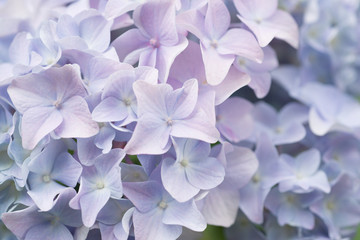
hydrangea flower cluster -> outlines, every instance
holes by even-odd
[[[0,237],[5,240],[22,239],[82,240],[89,239],[124,240],[128,239],[147,240],[200,239],[194,232],[203,232],[209,224],[224,227],[227,239],[276,240],[304,239],[338,240],[353,236],[360,221],[360,89],[360,0],[95,0],[2,0],[0,6]]]

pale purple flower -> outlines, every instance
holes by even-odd
[[[28,187],[28,193],[40,210],[47,211],[52,208],[54,198],[66,188],[64,185],[71,187],[75,187],[80,177],[82,170],[82,166],[67,152],[68,150],[67,146],[60,140],[56,141],[53,141],[47,145],[43,151],[39,155],[32,159],[28,165],[29,173],[27,181]]]
[[[306,104],[310,106],[309,119],[309,124],[312,131],[316,134],[321,136],[326,134],[328,131],[339,130],[347,132],[356,127],[360,127],[360,106],[359,102],[332,86],[313,82],[309,82],[300,87],[296,93],[293,93],[293,96]]]
[[[41,27],[39,31],[39,37],[37,38],[32,37],[30,33],[26,32],[21,32],[16,35],[13,40],[9,48],[9,57],[11,62],[13,66],[12,71],[15,76],[26,74],[30,72],[39,72],[52,66],[57,63],[61,55],[61,51],[60,47],[52,36],[55,26],[53,21],[49,21],[44,23]]]
[[[134,205],[136,209],[134,210],[132,218],[134,226],[135,238],[141,240],[153,239],[166,240],[175,239],[179,237],[182,231],[182,226],[183,226],[195,231],[203,231],[206,227],[206,222],[200,212],[197,208],[193,199],[182,203],[175,201],[166,191],[159,182],[152,180],[146,182],[132,183],[124,183],[124,193]]]
[[[69,200],[76,194],[75,190],[71,188],[68,188],[60,194],[56,199],[52,207],[49,211],[44,212],[37,209],[35,205],[22,210],[13,212],[4,213],[2,216],[2,220],[9,229],[20,239],[28,240],[39,239],[72,240],[73,236],[69,228],[70,227],[79,227],[83,224],[81,222],[80,211],[71,209],[68,205]]]
[[[190,79],[184,83],[183,87],[175,90],[168,84],[163,84],[153,85],[142,81],[138,81],[133,84],[134,91],[137,99],[138,107],[137,109],[139,118],[132,137],[125,147],[125,151],[129,154],[161,154],[167,152],[171,145],[170,136],[185,138],[191,138],[213,143],[218,140],[219,134],[215,127],[213,116],[198,104],[198,85],[196,79]]]
[[[279,64],[275,52],[270,46],[266,46],[268,47],[263,48],[264,56],[262,63],[258,63],[245,58],[240,56],[237,57],[234,62],[234,66],[240,71],[246,73],[250,76],[251,80],[248,86],[253,89],[255,93],[258,98],[262,98],[266,96],[270,90],[271,82],[271,76],[270,71],[271,71],[278,67]]]
[[[118,200],[110,199],[100,211],[97,217],[102,238],[102,239],[113,240],[128,240],[130,226],[127,225],[130,219],[131,215],[131,211],[127,211],[133,206],[129,200],[125,199]]]
[[[360,177],[360,167],[359,163],[360,159],[360,149],[359,140],[353,137],[350,137],[348,134],[344,135],[341,134],[332,141],[327,145],[328,147],[324,153],[323,158],[324,162],[332,165],[338,170],[349,175],[356,177]]]
[[[108,18],[113,19],[111,18],[116,18],[136,9],[136,8],[146,2],[144,1],[146,0],[108,0],[104,8],[104,15]]]
[[[316,189],[322,191],[326,193],[330,193],[330,186],[326,175],[323,171],[319,170],[321,159],[320,152],[316,149],[311,149],[301,153],[295,158],[292,157],[286,154],[282,154],[280,157],[290,168],[293,176],[279,183],[279,189],[281,192],[292,191],[298,193],[305,193],[310,192]]]
[[[156,84],[158,76],[157,70],[149,67],[139,67],[132,70],[120,70],[112,74],[108,77],[107,82],[101,95],[101,102],[96,106],[92,112],[92,118],[98,122],[116,122],[116,126],[123,126],[137,120],[137,104],[136,97],[133,90],[133,82],[140,80],[145,81],[152,84]]]
[[[299,44],[299,36],[297,24],[290,14],[282,10],[277,9],[278,7],[278,0],[255,0],[251,1],[245,0],[234,0],[235,7],[240,14],[239,19],[244,23],[251,29],[257,38],[261,47],[265,47],[271,42],[273,38],[277,38],[285,41],[295,48],[297,48]]]
[[[101,56],[94,56],[87,54],[82,53],[81,55],[80,53],[74,56],[71,55],[67,56],[71,62],[79,64],[83,75],[84,81],[86,88],[90,95],[101,94],[105,86],[108,81],[109,76],[110,76],[117,71],[122,70],[131,70],[134,68],[130,65],[125,63],[120,63],[117,59],[113,59],[109,57]]]
[[[250,220],[254,222],[259,224],[263,222],[263,212],[264,204],[266,197],[270,191],[273,186],[283,180],[287,179],[292,175],[288,168],[283,162],[279,161],[279,157],[276,149],[273,145],[270,140],[266,135],[262,135],[259,139],[257,145],[255,153],[259,162],[259,167],[249,183],[240,189],[240,208],[246,215]]]
[[[219,185],[223,181],[225,174],[224,167],[220,161],[213,157],[209,157],[210,151],[210,144],[198,140],[173,138],[174,147],[176,151],[176,159],[170,158],[165,158],[162,163],[161,170],[161,176],[164,188],[166,189],[173,198],[180,202],[184,202],[189,200],[192,198],[202,190],[209,190]]]
[[[290,103],[284,106],[278,114],[273,107],[268,104],[264,102],[260,102],[255,105],[253,112],[253,116],[255,121],[255,125],[254,132],[255,137],[265,133],[267,134],[275,145],[287,144],[297,142],[304,138],[306,134],[303,124],[307,119],[308,109],[304,106],[300,104],[296,103]]]
[[[270,192],[266,199],[265,206],[278,218],[278,222],[280,226],[288,225],[296,227],[300,227],[306,229],[313,229],[315,225],[315,217],[308,208],[311,203],[322,197],[322,195],[316,192],[305,194],[295,194],[291,192],[280,193],[278,188],[273,188]]]
[[[259,163],[254,153],[249,149],[242,147],[235,146],[225,142],[222,146],[219,145],[212,148],[211,156],[216,156],[219,161],[225,166],[225,177],[223,182],[215,188],[209,190],[207,194],[197,205],[201,207],[201,211],[209,224],[227,227],[231,226],[235,221],[239,206],[241,196],[239,190],[249,182],[258,168]]]
[[[175,21],[175,6],[174,1],[156,0],[158,1],[149,1],[135,9],[133,15],[135,24],[138,29],[132,29],[119,36],[112,44],[115,48],[119,56],[119,59],[127,63],[134,64],[138,61],[140,66],[147,66],[156,67],[159,71],[159,78],[160,82],[166,82],[167,80],[170,68],[176,56],[178,55],[186,48],[188,41],[185,36],[178,34]]]
[[[171,68],[169,75],[168,83],[174,88],[178,88],[182,87],[183,83],[189,79],[194,78],[198,79],[199,91],[200,96],[203,92],[214,91],[215,93],[215,105],[219,105],[232,95],[235,92],[249,83],[250,79],[248,75],[240,72],[235,69],[235,67],[231,67],[228,73],[223,81],[219,84],[215,86],[209,85],[206,78],[204,64],[202,60],[200,45],[190,40],[187,48],[178,56],[176,58]]]
[[[358,200],[354,197],[356,186],[354,179],[346,175],[345,175],[339,179],[339,180],[332,188],[330,194],[324,196],[324,198],[320,199],[314,203],[310,207],[311,211],[313,212],[321,218],[327,227],[328,229],[330,239],[341,239],[340,229],[343,228],[354,226],[358,224],[360,220],[360,205]]]
[[[33,73],[14,79],[11,85],[8,89],[9,95],[17,110],[23,115],[21,127],[22,143],[25,149],[33,149],[43,137],[52,132],[57,136],[65,138],[80,137],[89,137],[95,135],[98,131],[98,124],[92,120],[87,104],[84,98],[87,94],[81,81],[80,74],[76,66],[70,65],[66,65],[60,68],[54,67],[37,74]]]
[[[85,226],[90,227],[95,223],[97,215],[110,198],[119,199],[122,197],[121,171],[119,165],[125,154],[121,149],[112,149],[109,153],[98,156],[94,161],[94,165],[88,167],[84,167],[82,175],[80,179],[80,188],[77,194],[70,202],[70,207],[77,209],[81,209],[82,219]]]
[[[92,53],[100,53],[104,52],[109,48],[110,42],[110,30],[113,22],[106,19],[99,13],[92,11],[87,10],[80,13],[74,17],[65,14],[60,16],[57,23],[55,35],[58,39],[58,43],[59,43],[63,50],[68,49],[75,49],[81,51]]]
[[[223,103],[216,107],[216,126],[220,133],[227,139],[232,142],[238,142],[246,139],[251,136],[254,126],[254,120],[252,114],[253,109],[253,105],[248,101],[242,98],[236,97],[229,98]]]
[[[254,61],[261,62],[263,58],[263,53],[256,40],[252,34],[246,30],[238,28],[233,28],[229,30],[230,24],[230,14],[225,4],[220,0],[209,0],[207,10],[204,17],[198,10],[193,10],[179,16],[179,24],[199,38],[201,43],[200,45],[205,68],[206,79],[209,84],[214,85],[220,84],[228,73],[231,66],[237,55],[247,58]],[[238,39],[235,41],[232,39]]]

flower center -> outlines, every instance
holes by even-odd
[[[159,202],[158,207],[162,209],[166,209],[168,205],[167,204],[166,202],[162,200],[162,201]]]
[[[287,202],[290,203],[294,203],[295,201],[295,200],[294,196],[290,195],[289,194],[286,198]]]
[[[283,128],[279,127],[278,126],[275,130],[275,132],[279,134],[283,132]]]
[[[330,210],[334,210],[335,206],[335,205],[332,201],[328,201],[326,204],[327,209]]]
[[[336,154],[335,155],[334,153],[333,158],[335,161],[340,161],[340,156]]]
[[[246,60],[244,59],[240,59],[239,58],[238,63],[240,66],[245,66],[246,64]]]
[[[158,48],[159,47],[159,43],[157,39],[155,38],[151,38],[149,42],[150,45],[154,48]]]
[[[296,175],[297,179],[302,179],[303,177],[304,176],[300,173],[297,173]]]
[[[181,166],[186,167],[188,166],[189,162],[187,159],[184,159],[180,161]]]
[[[219,48],[218,47],[218,41],[216,40],[212,40],[210,44],[211,47],[215,49]]]
[[[126,107],[127,105],[127,107],[131,105],[131,100],[127,98],[123,100],[123,101],[125,105]]]
[[[54,105],[57,109],[60,108],[61,104],[61,100],[55,100],[57,101],[53,102],[53,107]]]
[[[173,121],[169,116],[166,120],[167,127],[168,126],[172,126],[173,125]]]
[[[103,181],[98,181],[96,184],[97,189],[103,189],[105,186]]]
[[[44,174],[42,178],[43,182],[48,183],[52,180],[51,179],[50,175],[46,174],[45,176]]]
[[[260,177],[258,173],[257,173],[252,177],[252,181],[255,183],[258,183],[260,181]]]
[[[55,225],[59,222],[60,218],[57,216],[55,216],[55,217],[51,219],[50,223],[51,225]]]

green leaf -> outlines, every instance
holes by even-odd
[[[357,232],[353,240],[360,240],[360,224],[357,229]]]
[[[132,163],[139,165],[141,165],[139,159],[138,161],[138,157],[135,155],[126,155],[129,156],[130,159]]]
[[[209,224],[203,233],[203,234],[202,238],[199,240],[225,240],[224,229],[223,227],[216,226],[210,225]]]
[[[55,180],[55,182],[61,185],[61,186],[68,187],[68,186],[59,181]]]

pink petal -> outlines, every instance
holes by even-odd
[[[201,50],[204,64],[207,82],[211,85],[217,85],[221,83],[224,79],[228,73],[231,66],[235,58],[235,55],[222,55],[218,53],[216,49],[212,47],[206,48],[201,43]]]
[[[134,64],[138,61],[143,48],[145,48],[149,46],[149,39],[142,35],[140,31],[137,29],[130,29],[130,30],[121,35],[116,39],[112,42],[112,46],[115,48],[117,53],[119,57],[119,60],[130,64]]]
[[[173,119],[180,119],[188,117],[194,110],[197,103],[198,97],[198,83],[196,79],[190,79],[184,83],[183,87],[176,90],[166,99],[167,108],[169,112],[169,113]]]
[[[264,73],[255,73],[251,74],[251,80],[249,84],[249,88],[250,86],[254,91],[256,95],[257,98],[264,98],[268,93],[270,89],[271,85],[271,77],[270,73],[266,72]]]
[[[92,116],[95,121],[99,122],[103,122],[120,121],[124,119],[128,116],[128,112],[127,108],[122,101],[119,100],[113,97],[109,97],[100,102],[100,104],[96,106],[92,113]]]
[[[172,46],[162,46],[158,48],[156,63],[156,67],[159,71],[159,81],[162,82],[166,82],[169,74],[170,69],[176,57],[187,47],[188,43],[188,42],[187,38],[181,35],[180,37],[179,35],[179,41],[176,45]]]
[[[63,138],[70,138],[77,137],[84,138],[93,136],[98,133],[99,129],[98,124],[92,120],[91,115],[86,102],[83,98],[78,96],[74,96],[62,104],[60,108],[60,111],[63,117],[63,121],[60,126],[55,129],[55,133],[59,136]]]
[[[87,193],[80,198],[80,202],[82,217],[83,222],[86,227],[92,227],[95,222],[97,216],[100,211],[104,206],[109,199],[110,197],[110,190],[109,190],[105,188],[100,190],[95,190],[91,192]]]
[[[193,114],[190,117],[183,120],[178,120],[173,124],[170,135],[176,137],[189,138],[196,139],[211,143],[215,143],[220,137],[218,131],[210,121],[208,116],[203,110],[199,109]]]
[[[206,35],[204,27],[204,17],[202,13],[199,11],[194,9],[192,10],[180,13],[177,15],[176,20],[177,26],[181,27],[192,33],[197,37],[200,39],[202,39],[206,37]]]
[[[238,212],[240,197],[240,195],[238,191],[223,189],[218,187],[211,190],[206,197],[204,201],[204,204],[201,211],[206,220],[208,224],[220,226],[229,227],[234,223]]]
[[[157,118],[149,116],[144,119],[145,120],[140,120],[137,124],[131,139],[129,141],[125,147],[126,154],[136,155],[134,154],[162,154],[168,151],[171,145],[169,137],[170,132],[170,128],[165,121],[161,121]]]
[[[263,20],[259,23],[255,21],[246,19],[242,17],[239,17],[241,21],[245,23],[253,32],[257,38],[261,47],[265,47],[271,42],[273,38],[277,38],[285,41],[295,48],[297,48],[299,44],[299,36],[298,27],[295,21],[290,14],[281,10],[277,10],[274,15],[267,19]]]
[[[35,107],[26,111],[23,116],[21,128],[22,142],[23,147],[30,150],[34,148],[38,143],[41,139],[58,127],[62,122],[63,118],[60,112],[54,107]]]
[[[219,105],[227,99],[235,92],[241,88],[247,85],[250,81],[250,77],[246,74],[238,71],[235,67],[231,67],[227,75],[223,81],[218,85],[212,87],[216,94],[215,105]]]
[[[142,33],[150,39],[155,39],[159,41],[163,45],[170,46],[175,45],[178,41],[178,35],[175,23],[175,6],[174,1],[152,1],[144,4],[140,7],[135,10],[133,16],[136,25]]]
[[[264,25],[269,28],[271,28],[275,31],[276,31],[275,37],[277,38],[285,41],[295,48],[298,48],[299,44],[299,34],[298,25],[290,14],[286,12],[281,10],[277,10],[274,15],[265,21],[264,20]]]
[[[239,13],[245,18],[255,20],[261,20],[269,17],[272,16],[278,7],[278,0],[234,0],[234,4]]]
[[[223,54],[232,54],[241,56],[257,62],[262,62],[264,56],[263,52],[254,36],[250,32],[243,29],[230,29],[219,41],[218,53]],[[236,39],[236,41],[233,40]]]
[[[238,142],[247,138],[251,136],[253,129],[254,122],[251,112],[253,108],[252,104],[246,100],[238,97],[232,97],[227,100],[222,104],[217,107],[217,127],[221,133],[225,137],[229,140],[233,142]]]
[[[230,15],[228,10],[226,6],[222,0],[209,0],[208,2],[208,6],[207,11],[205,17],[205,22],[204,26],[209,38],[211,39],[215,39],[217,40],[219,38],[226,32],[230,25]]]

